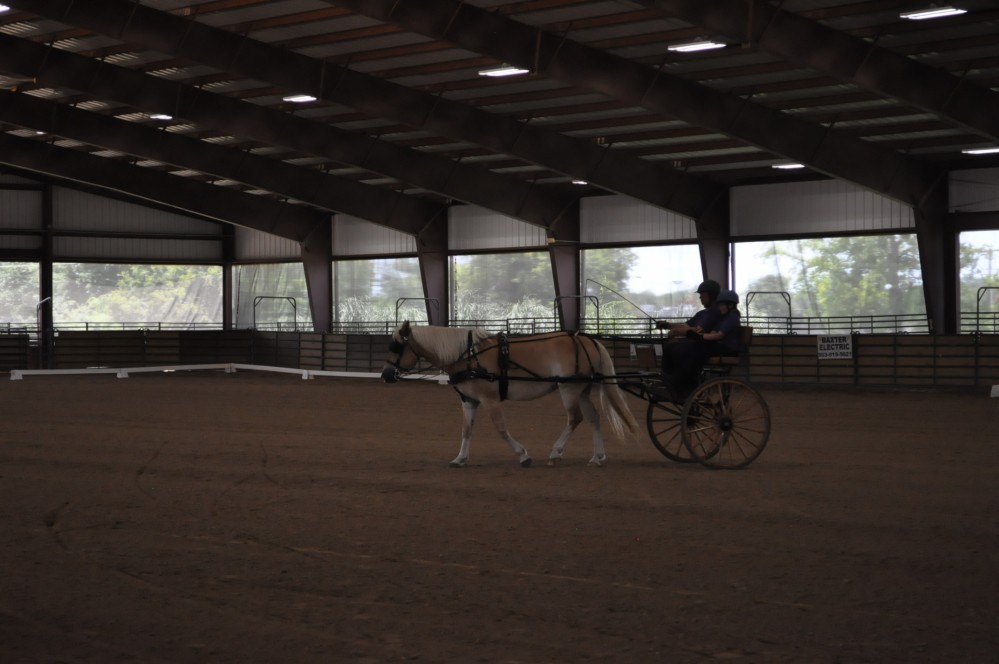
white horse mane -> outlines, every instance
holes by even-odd
[[[477,343],[495,335],[489,331],[478,328],[444,327],[440,326],[411,326],[409,334],[420,350],[426,354],[426,358],[436,365],[446,365],[460,359],[468,348],[469,332],[473,343]]]

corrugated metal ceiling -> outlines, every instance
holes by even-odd
[[[154,170],[349,214],[401,229],[411,227],[369,200],[371,189],[418,199],[421,207],[466,202],[550,226],[552,213],[576,197],[613,192],[694,217],[723,191],[740,184],[809,178],[838,178],[915,205],[950,169],[997,165],[996,158],[963,156],[961,149],[999,143],[999,7],[985,0],[967,0],[964,15],[930,21],[906,21],[899,14],[920,4],[890,0],[753,2],[734,0],[587,1],[583,0],[340,2],[329,0],[92,0],[11,0],[0,17],[0,129],[19,140],[0,153],[11,168],[39,169],[34,151],[55,145]],[[263,168],[240,169],[241,153],[327,174],[329,187],[342,189],[342,206],[327,196],[309,199]],[[230,153],[173,148],[165,156],[156,138],[165,131]],[[480,76],[478,71],[516,60],[531,72],[506,79]],[[676,43],[710,39],[726,43],[722,49],[682,54],[667,49]],[[121,121],[150,129],[125,141],[114,128]],[[282,100],[291,93],[314,94],[318,100],[300,105]],[[104,116],[86,134],[77,112]],[[798,160],[808,168],[786,173],[770,166]],[[52,168],[53,178],[83,178]]]

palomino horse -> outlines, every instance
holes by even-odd
[[[558,390],[567,415],[567,422],[549,454],[548,465],[553,466],[562,458],[567,441],[580,422],[585,419],[593,428],[593,454],[589,463],[600,467],[606,459],[598,412],[589,398],[594,391],[618,438],[633,437],[638,426],[624,398],[622,391],[614,381],[615,371],[610,355],[603,345],[588,336],[563,332],[525,336],[512,339],[477,329],[430,326],[411,326],[407,320],[394,332],[382,379],[390,383],[397,381],[401,373],[411,370],[421,358],[448,374],[452,385],[461,398],[464,417],[460,450],[450,467],[463,467],[468,463],[471,434],[477,410],[481,404],[490,415],[498,432],[517,455],[522,466],[529,467],[532,461],[526,450],[508,431],[500,402],[504,400],[532,400]]]

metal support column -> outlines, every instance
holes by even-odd
[[[333,278],[332,219],[327,219],[316,227],[301,244],[302,259],[306,280],[314,331],[323,333],[331,330],[333,315],[332,307],[333,295],[332,290]]]
[[[947,220],[947,196],[945,187],[937,187],[914,211],[924,295],[930,334],[954,334],[958,333],[959,303],[958,295],[959,279],[958,234]]]
[[[549,252],[552,268],[555,291],[555,298],[561,329],[568,331],[578,331],[581,323],[581,302],[580,207],[578,202],[563,213],[547,234]]]
[[[448,326],[451,299],[448,287],[448,217],[444,214],[440,214],[431,221],[419,234],[416,239],[418,260],[425,298],[427,303],[427,317],[430,325]],[[431,302],[439,303],[438,306],[431,306]]]
[[[42,191],[42,207],[43,241],[42,256],[39,266],[39,305],[36,310],[39,368],[54,369],[54,346],[53,279],[54,245],[53,194],[52,185],[45,184]]]
[[[704,214],[696,220],[697,235],[702,268],[702,278],[718,281],[724,287],[730,285],[730,220],[729,197],[727,193],[718,197]]]

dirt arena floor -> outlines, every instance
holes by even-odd
[[[983,393],[764,391],[772,410],[773,431],[767,451],[746,471],[717,471],[666,461],[644,437],[637,443],[608,442],[609,463],[602,469],[589,467],[590,430],[576,431],[560,468],[543,464],[563,418],[557,397],[508,405],[512,427],[538,463],[523,470],[483,417],[465,470],[446,467],[459,448],[460,404],[450,388],[425,380],[389,385],[365,379],[314,379],[243,371],[160,374],[0,378],[0,663],[49,663],[606,662],[997,662],[999,655],[999,401]],[[628,397],[642,422],[646,404]]]

